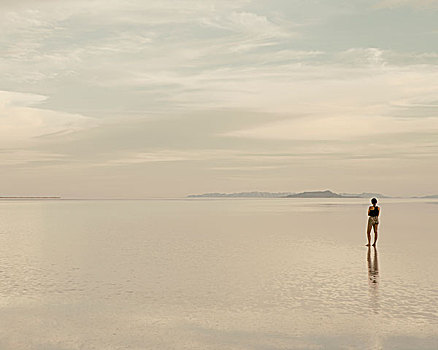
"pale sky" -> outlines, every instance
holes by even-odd
[[[332,190],[338,192],[378,192],[390,195],[438,194],[438,0],[432,0],[124,0],[0,0],[0,154],[1,176],[0,195],[58,195],[68,198],[121,198],[180,197],[188,194],[210,192]]]

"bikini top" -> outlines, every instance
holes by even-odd
[[[379,215],[379,210],[378,208],[380,207],[376,206],[372,209],[370,209],[369,214],[369,216],[374,217]]]

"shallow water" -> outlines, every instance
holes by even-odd
[[[438,213],[438,201],[382,199],[381,231],[377,249],[367,249],[365,232],[367,201],[358,199],[192,199],[187,200],[101,201],[0,201],[0,349],[267,349],[438,349],[438,286],[436,218]]]

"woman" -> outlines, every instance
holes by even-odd
[[[373,228],[375,234],[373,246],[375,246],[377,241],[378,235],[378,230],[377,232],[379,221],[380,209],[377,205],[377,201],[376,197],[371,199],[372,206],[369,207],[368,212],[369,219],[368,220],[367,234],[368,242],[367,246],[370,246],[371,238],[371,228]]]

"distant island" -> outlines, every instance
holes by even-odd
[[[61,197],[57,196],[0,196],[0,199],[61,199]]]
[[[366,193],[366,192],[358,194],[346,193],[341,193],[339,194],[326,189],[325,191],[310,191],[298,193],[286,192],[256,192],[258,191],[250,192],[228,193],[212,193],[196,194],[188,195],[187,198],[369,198],[373,197],[382,198],[390,198],[382,194],[376,193]]]
[[[414,198],[429,199],[438,199],[438,194],[436,195],[430,195],[415,197]]]

